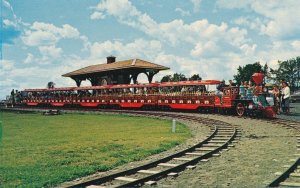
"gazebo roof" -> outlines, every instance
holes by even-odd
[[[88,74],[94,73],[98,73],[110,71],[123,69],[138,68],[148,69],[159,70],[166,70],[170,68],[164,66],[153,63],[146,61],[138,59],[131,59],[129,60],[119,61],[111,63],[105,64],[98,64],[89,66],[70,72],[63,75],[62,76],[66,77],[70,77]]]

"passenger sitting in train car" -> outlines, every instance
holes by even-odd
[[[149,89],[148,87],[148,91],[146,88],[146,93],[150,95],[153,95],[154,93],[154,89],[150,87]]]
[[[144,94],[143,88],[138,88],[136,92],[136,94],[142,95],[143,94]]]
[[[235,87],[237,85],[231,80],[229,80],[229,87]]]
[[[250,80],[249,83],[247,87],[246,93],[247,99],[250,99],[250,101],[253,97],[255,87]]]
[[[215,95],[220,97],[220,100],[223,96],[223,90],[225,86],[225,80],[222,80],[220,84],[218,85],[216,89],[218,90],[216,91]]]
[[[246,96],[246,89],[244,85],[244,83],[242,80],[241,83],[239,87],[239,89],[240,99],[244,99]]]
[[[187,90],[187,89],[184,85],[181,89],[181,93],[185,93]]]

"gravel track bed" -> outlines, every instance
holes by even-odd
[[[76,183],[93,179],[97,177],[101,177],[115,173],[132,168],[145,164],[170,155],[183,150],[194,145],[195,144],[200,142],[206,138],[206,136],[210,134],[210,128],[202,124],[193,122],[194,121],[189,121],[177,119],[177,121],[178,121],[186,125],[191,131],[193,136],[185,142],[167,151],[154,155],[148,157],[141,161],[137,161],[126,164],[115,168],[115,169],[105,172],[101,172],[88,176],[77,179],[73,181],[63,183],[57,187],[64,187]],[[170,131],[171,129],[171,119],[170,121]]]
[[[276,178],[274,172],[282,172],[286,169],[282,165],[290,165],[294,162],[289,159],[296,159],[297,147],[297,141],[295,135],[295,131],[284,128],[278,125],[264,122],[264,121],[252,119],[217,115],[196,115],[199,116],[223,121],[238,126],[242,131],[242,137],[234,147],[223,153],[218,157],[211,158],[208,162],[198,164],[194,170],[189,170],[183,171],[177,178],[169,178],[163,179],[158,182],[158,187],[264,187]]]
[[[288,116],[283,114],[278,115],[278,118],[289,120],[296,121],[300,122],[300,104],[299,102],[297,103],[291,103],[290,106],[291,107],[290,110],[290,114]]]

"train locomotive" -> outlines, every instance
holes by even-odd
[[[25,89],[22,93],[22,98],[20,101],[20,105],[35,107],[52,107],[61,108],[65,107],[92,108],[142,109],[153,110],[189,110],[203,112],[234,113],[240,116],[249,115],[258,116],[262,116],[270,118],[274,118],[276,115],[274,108],[268,104],[261,85],[263,78],[263,74],[259,73],[255,73],[252,77],[256,84],[255,93],[252,98],[242,98],[239,92],[239,87],[226,87],[222,88],[222,96],[217,95],[213,89],[222,82],[218,80],[207,80],[189,81],[169,82],[142,84],[126,84],[99,86],[77,87],[71,87],[44,89]]]

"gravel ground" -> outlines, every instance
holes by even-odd
[[[158,182],[158,187],[240,187],[264,187],[276,178],[274,172],[282,172],[286,169],[282,165],[291,165],[293,162],[289,159],[296,159],[297,147],[297,141],[293,130],[289,130],[278,125],[259,120],[255,120],[248,118],[229,117],[217,115],[198,115],[227,122],[236,125],[242,129],[242,136],[238,143],[231,149],[221,154],[221,156],[213,158],[207,162],[198,164],[194,170],[187,170],[183,172],[176,178],[169,178],[163,179]]]
[[[297,103],[291,103],[290,106],[290,114],[288,115],[284,115],[282,114],[278,115],[278,118],[290,120],[296,121],[300,122],[300,104],[299,102]]]

